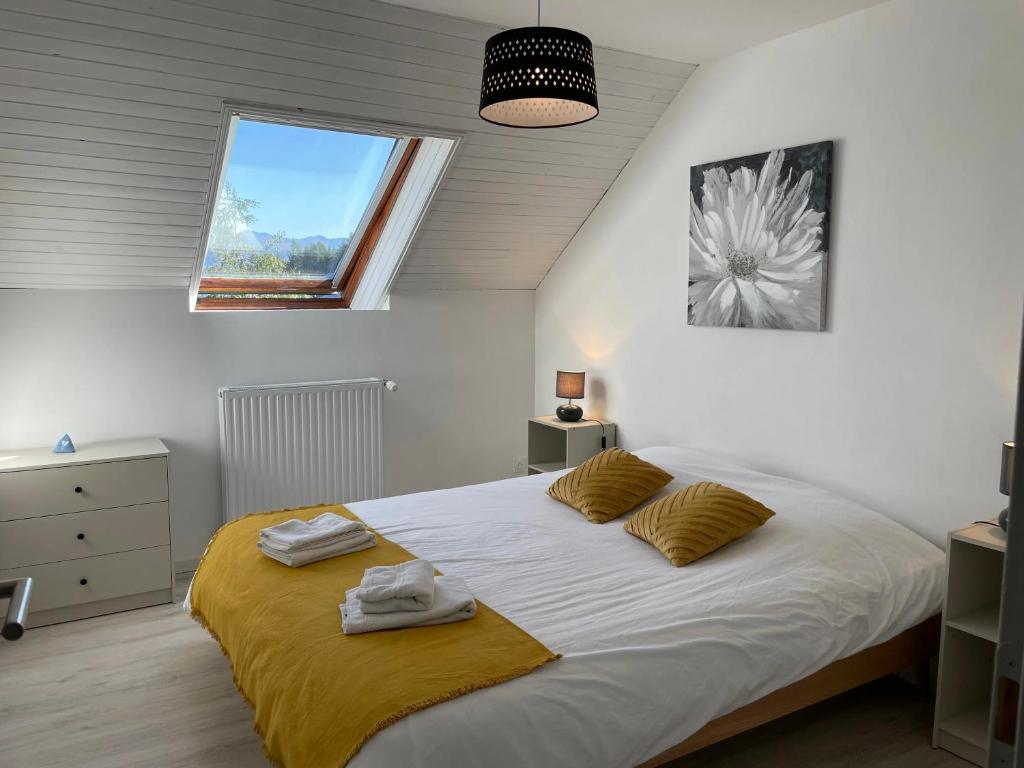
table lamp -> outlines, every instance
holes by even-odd
[[[582,407],[572,404],[572,399],[584,398],[585,372],[556,371],[556,397],[569,399],[568,404],[559,406],[556,410],[557,419],[567,422],[575,422],[580,421],[583,415]]]
[[[1011,492],[1013,469],[1013,459],[1014,441],[1008,441],[1003,443],[1000,479],[1000,492],[1005,495],[1009,496]],[[1008,523],[1009,506],[999,514],[998,521],[1000,527],[1006,532]]]

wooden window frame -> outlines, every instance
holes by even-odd
[[[421,138],[410,138],[353,253],[340,277],[323,280],[267,278],[201,277],[194,309],[204,311],[245,310],[334,309],[349,309],[370,259],[403,187],[421,142]],[[273,298],[230,298],[223,296],[204,296],[203,293],[234,294],[268,293],[277,295]]]

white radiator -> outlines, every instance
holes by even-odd
[[[395,389],[395,382],[373,379],[224,388],[219,389],[224,521],[229,521],[247,513],[328,503],[344,503],[383,496],[382,399],[383,388]]]

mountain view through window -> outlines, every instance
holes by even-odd
[[[333,277],[350,241],[373,198],[397,141],[391,137],[241,119],[237,120],[212,219],[202,273],[209,278],[328,279]]]

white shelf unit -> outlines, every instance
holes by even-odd
[[[994,659],[999,630],[1000,596],[1006,535],[995,525],[976,524],[950,534],[947,548],[946,599],[944,610],[933,738],[933,744],[980,766],[987,764],[991,691],[994,674]]]
[[[528,471],[530,475],[556,471],[576,466],[602,450],[602,433],[605,438],[605,449],[616,446],[616,427],[614,423],[584,419],[578,422],[564,422],[553,416],[539,416],[528,420],[528,448],[527,455]]]

